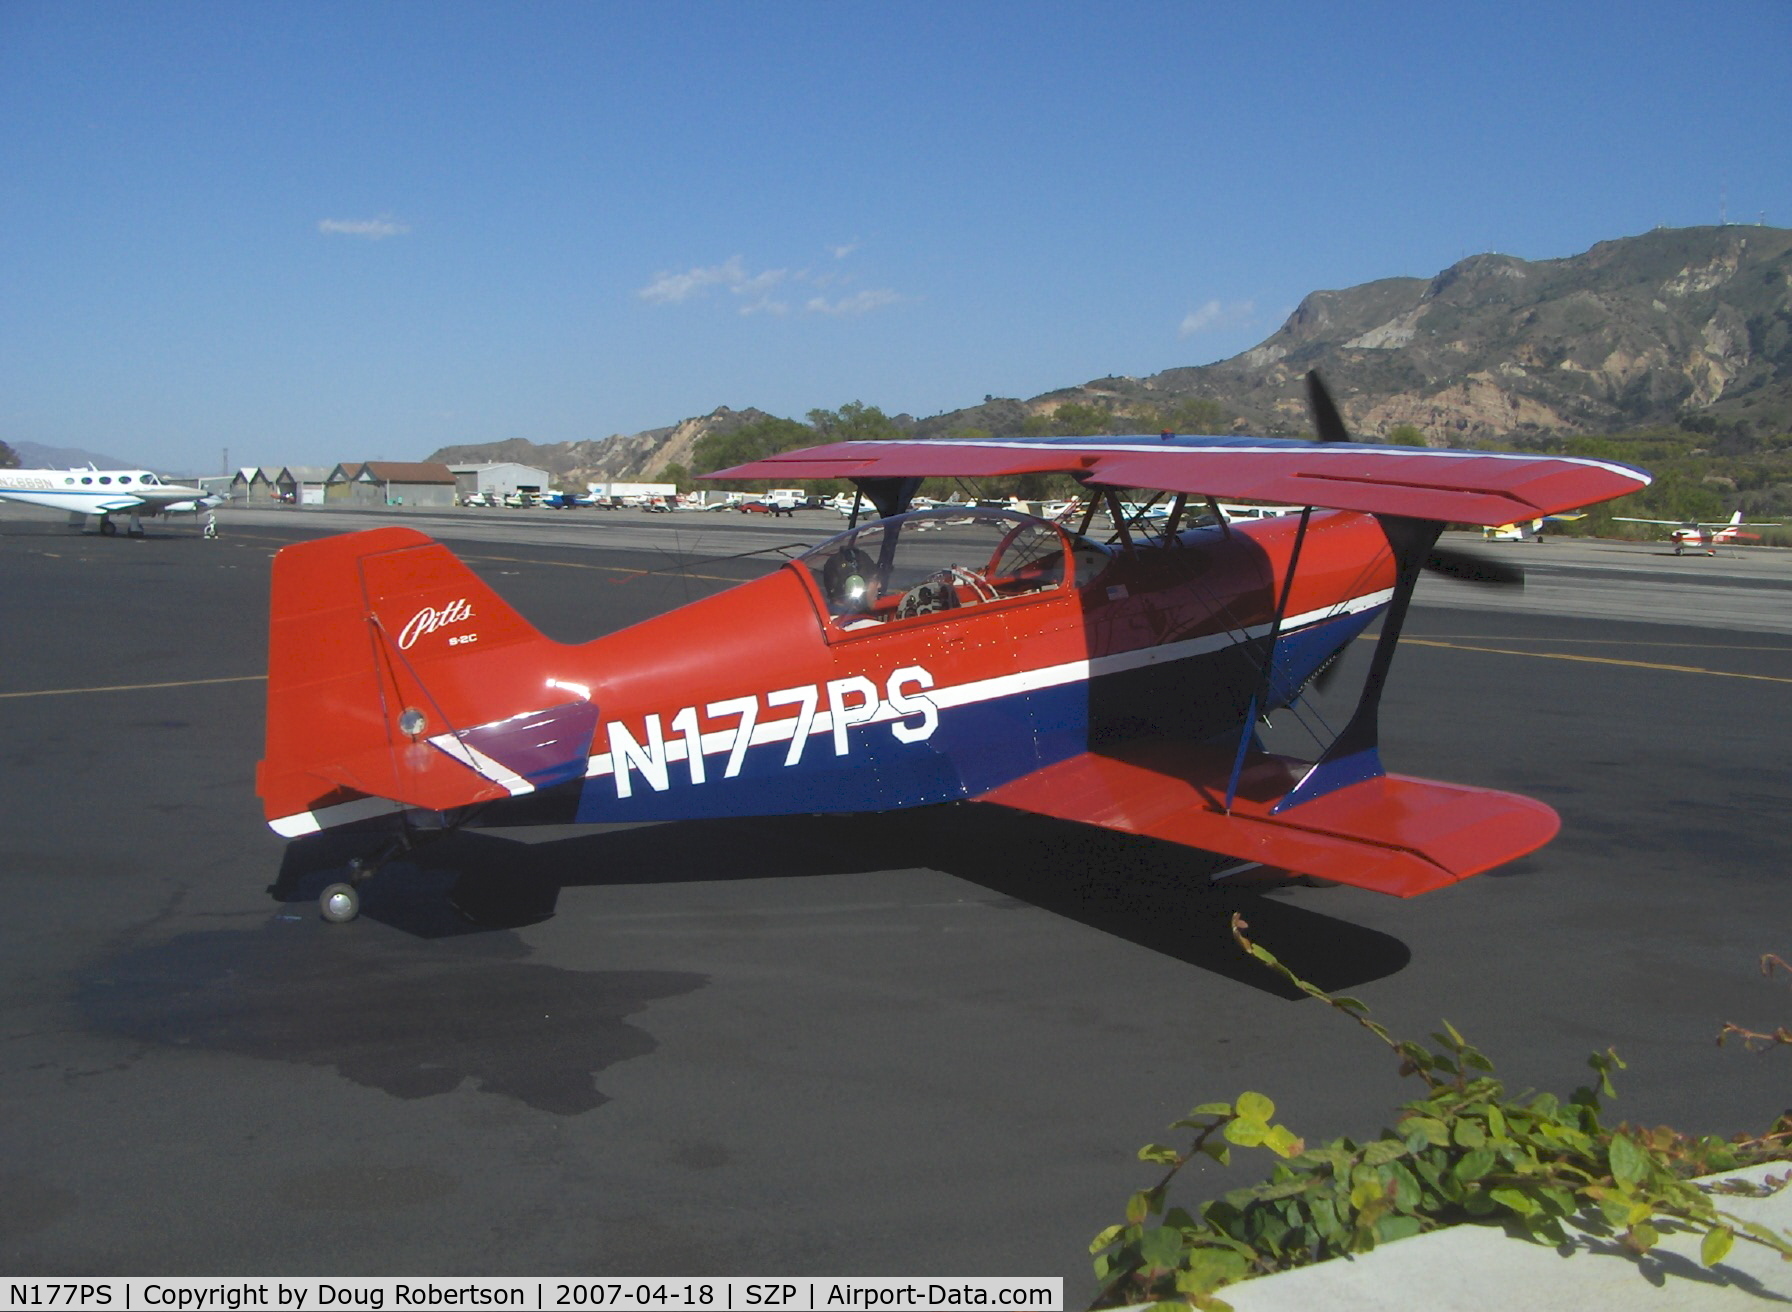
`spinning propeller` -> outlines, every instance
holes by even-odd
[[[1521,568],[1506,561],[1492,559],[1459,549],[1434,546],[1427,555],[1422,567],[1435,573],[1467,582],[1522,587],[1525,577]],[[1317,371],[1309,371],[1305,377],[1308,400],[1319,442],[1347,442],[1352,440],[1339,411]]]
[[[1508,562],[1490,559],[1461,549],[1440,547],[1433,542],[1422,563],[1422,569],[1463,581],[1503,586],[1523,587],[1524,576],[1521,568]],[[1338,409],[1317,371],[1309,371],[1305,377],[1307,395],[1318,439],[1322,442],[1347,442],[1352,440]],[[1324,692],[1335,680],[1340,661],[1335,657],[1317,672],[1311,682],[1316,691]]]

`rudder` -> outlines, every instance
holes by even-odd
[[[409,528],[383,528],[300,543],[277,552],[272,570],[266,745],[256,787],[271,826],[288,837],[322,827],[318,812],[332,810],[341,820],[391,809],[370,799],[439,811],[504,797],[512,791],[429,740],[539,706],[544,660],[530,659],[528,648],[539,647],[544,657],[559,646],[541,635],[443,545]]]

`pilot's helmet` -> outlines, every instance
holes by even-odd
[[[829,558],[823,570],[823,585],[831,607],[835,613],[858,613],[867,609],[872,599],[870,559],[864,552],[848,546]]]

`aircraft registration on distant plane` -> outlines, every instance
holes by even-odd
[[[1094,825],[1404,897],[1439,888],[1534,851],[1558,831],[1556,812],[1529,797],[1390,774],[1380,763],[1378,708],[1417,579],[1425,568],[1481,582],[1517,582],[1517,569],[1435,545],[1446,521],[1500,526],[1606,500],[1648,486],[1649,474],[1599,459],[1353,444],[1318,379],[1308,379],[1321,441],[1164,436],[847,442],[787,452],[714,474],[715,479],[847,479],[876,511],[768,575],[589,643],[566,645],[545,638],[445,547],[412,529],[385,528],[287,546],[273,561],[266,745],[257,780],[268,823],[283,836],[365,832],[369,856],[350,868],[360,878],[420,838],[462,825],[638,821],[876,811],[973,801]],[[1378,619],[1382,624],[1353,713],[1306,761],[1269,752],[1257,731],[1268,712],[1293,707],[1333,660]],[[927,476],[1005,479],[1038,473],[1074,476],[1089,500],[1080,525],[992,507],[909,508]],[[1297,514],[1234,521],[1217,511],[1216,497],[1303,507]],[[1144,525],[1121,507],[1135,487],[1168,493],[1167,515]],[[360,901],[354,877],[323,890],[324,917],[352,919]]]
[[[218,504],[223,499],[209,495],[197,487],[165,482],[153,472],[140,469],[99,469],[92,467],[65,469],[0,469],[0,499],[69,511],[70,526],[82,526],[88,517],[99,516],[102,534],[116,534],[113,514],[127,514],[129,535],[143,535],[142,517],[192,512]]]

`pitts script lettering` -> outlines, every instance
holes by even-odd
[[[462,597],[439,608],[426,607],[418,611],[403,628],[399,636],[398,645],[401,650],[408,650],[422,637],[435,632],[449,625],[462,623],[472,618],[473,612],[468,600]]]

